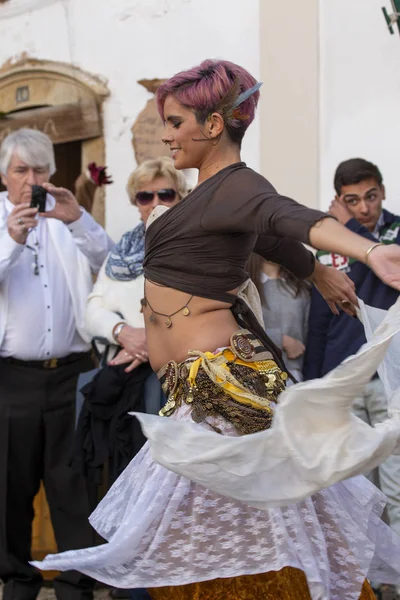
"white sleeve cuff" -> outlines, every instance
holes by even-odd
[[[4,238],[1,244],[1,255],[8,258],[11,261],[16,258],[21,254],[25,247],[25,245],[17,242],[10,236],[6,229]]]
[[[86,235],[88,231],[92,228],[95,222],[91,216],[83,209],[81,207],[81,215],[79,219],[67,225],[68,228],[74,237],[78,237]]]

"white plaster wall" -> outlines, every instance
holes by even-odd
[[[137,81],[142,78],[169,77],[178,71],[193,66],[208,57],[225,58],[243,65],[259,78],[259,0],[124,0],[54,0],[43,7],[14,17],[3,18],[0,5],[0,65],[11,57],[25,51],[31,57],[69,62],[93,74],[103,76],[107,81],[112,95],[104,104],[104,117],[107,163],[115,183],[107,189],[107,229],[115,240],[137,221],[136,210],[129,204],[125,189],[127,177],[135,165],[131,141],[131,127],[137,115],[141,111],[150,95]],[[252,168],[259,169],[259,127],[256,121],[247,134],[243,148],[243,158]],[[13,0],[13,8],[28,6],[28,0]],[[35,6],[35,0],[30,0],[29,6]],[[38,7],[44,1],[36,0]]]
[[[387,190],[387,209],[400,214],[400,37],[396,29],[396,35],[389,35],[381,9],[383,5],[390,9],[390,0],[320,0],[320,68],[321,72],[320,105],[321,116],[320,131],[320,153],[321,169],[320,176],[321,208],[326,209],[333,194],[333,173],[339,161],[358,156],[377,163],[382,172]]]
[[[260,0],[261,58],[261,77],[264,82],[261,98],[261,164],[262,172],[282,194],[290,196],[302,203],[312,207],[319,206],[319,68],[318,64],[319,30],[318,10],[319,0],[308,0],[302,3],[299,11],[299,0]]]

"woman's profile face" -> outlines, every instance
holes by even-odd
[[[148,218],[153,209],[159,205],[170,207],[178,203],[180,199],[174,181],[167,177],[157,177],[151,181],[142,183],[137,189],[135,198],[133,199],[140,213],[141,220],[146,224]]]
[[[181,104],[171,95],[166,98],[164,105],[164,133],[162,141],[169,146],[174,163],[176,169],[200,168],[210,149],[210,141],[207,141],[207,137],[204,133],[205,126],[198,123],[194,112]]]

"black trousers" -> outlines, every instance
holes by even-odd
[[[59,552],[94,545],[94,533],[88,522],[90,510],[86,481],[68,466],[74,435],[75,401],[76,386],[78,374],[93,369],[91,358],[87,355],[72,363],[52,369],[41,369],[5,363],[0,358],[0,577],[4,583],[3,600],[35,600],[42,584],[42,574],[30,565],[33,512],[33,501],[43,480],[50,511],[51,517]],[[75,571],[61,573],[53,582],[58,600],[88,600],[92,598],[93,580]]]

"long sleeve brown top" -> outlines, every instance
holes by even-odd
[[[144,270],[146,278],[159,284],[202,297],[229,302],[233,298],[228,292],[241,285],[248,277],[246,266],[250,253],[254,251],[266,259],[282,265],[302,279],[311,275],[314,268],[314,256],[301,244],[309,242],[309,230],[318,221],[327,216],[320,211],[307,208],[288,198],[280,195],[266,179],[242,163],[235,163],[217,173],[198,186],[181,202],[167,211],[150,225],[147,232]]]

